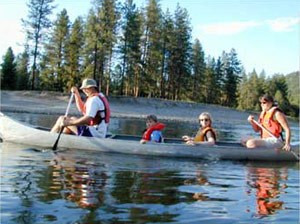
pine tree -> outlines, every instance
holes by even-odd
[[[31,81],[31,89],[33,90],[36,88],[35,83],[37,78],[38,70],[37,66],[40,54],[40,48],[43,41],[47,37],[46,33],[47,29],[51,27],[51,22],[49,17],[52,13],[54,6],[50,5],[55,1],[53,0],[29,0],[29,2],[27,5],[29,11],[27,20],[22,19],[23,25],[25,29],[26,33],[27,40],[29,45],[29,51],[32,58]]]
[[[41,85],[46,89],[49,84],[50,79],[52,87],[53,85],[53,90],[63,91],[64,86],[65,87],[68,80],[67,77],[63,77],[66,75],[66,59],[65,61],[66,48],[68,41],[69,36],[70,22],[67,12],[64,8],[57,16],[56,22],[54,22],[52,31],[50,35],[49,42],[45,46],[45,54],[43,58],[46,61],[43,61],[44,69],[41,75]]]
[[[17,58],[16,62],[17,66],[17,88],[20,90],[25,90],[29,89],[29,76],[30,74],[28,70],[29,64],[29,59],[28,46],[25,46],[24,52],[20,54]]]
[[[204,97],[203,102],[213,104],[211,103],[216,103],[220,100],[218,98],[220,94],[220,89],[217,70],[217,66],[216,62],[214,58],[209,56],[206,60],[206,67],[203,78],[202,78],[204,82],[202,86],[202,93]]]
[[[288,74],[286,77],[285,76],[288,89],[288,98],[291,103],[292,104],[299,107],[300,103],[300,97],[299,99],[300,91],[300,85],[299,87],[300,72],[298,71],[299,72],[295,72]]]
[[[274,98],[278,103],[282,110],[287,111],[289,111],[289,108],[291,105],[288,99],[288,89],[285,78],[283,75],[275,75],[266,81],[266,92],[272,96],[274,97]]]
[[[145,25],[143,39],[142,49],[142,53],[143,75],[142,79],[143,85],[142,93],[151,98],[152,93],[154,97],[159,97],[160,90],[162,63],[161,65],[162,59],[162,51],[161,53],[162,45],[161,37],[162,33],[162,14],[160,6],[157,0],[149,0],[145,10]]]
[[[191,77],[191,54],[192,50],[191,45],[191,30],[189,17],[186,9],[182,9],[178,4],[174,14],[174,32],[173,53],[171,63],[170,73],[174,73],[170,76],[174,77],[174,85],[172,85],[172,99],[177,100],[186,98],[186,92],[189,88],[188,84]]]
[[[83,52],[84,53],[83,58],[84,56],[83,65],[83,76],[86,77],[91,77],[95,79],[96,80],[98,72],[97,71],[98,56],[99,46],[98,40],[101,30],[100,31],[100,26],[99,17],[98,19],[94,9],[90,9],[89,14],[88,12],[87,20],[85,24],[84,33],[84,43],[85,41]]]
[[[81,71],[82,71],[83,55],[82,57],[83,52],[84,40],[84,23],[82,17],[77,17],[79,18],[76,18],[72,26],[69,39],[68,39],[66,47],[66,54],[65,59],[66,63],[65,68],[66,73],[64,77],[65,77],[65,84],[66,82],[65,91],[66,91],[76,84],[82,82],[80,81],[84,78]]]
[[[172,65],[172,60],[173,56],[175,53],[174,45],[173,44],[175,40],[175,36],[174,23],[172,16],[169,11],[170,10],[167,10],[163,17],[162,39],[162,57],[161,84],[161,92],[160,94],[162,98],[169,98],[169,100],[172,96],[172,88],[174,85],[174,76],[172,70],[173,66]]]
[[[247,99],[249,89],[247,87],[248,81],[248,77],[244,72],[241,79],[241,81],[238,87],[238,94],[237,105],[238,103],[237,109],[243,110],[247,108],[249,104],[248,101],[248,97]]]
[[[242,71],[241,62],[238,60],[236,51],[233,48],[228,54],[224,52],[223,51],[222,58],[222,74],[223,72],[225,78],[224,81],[223,91],[224,95],[223,101],[223,105],[231,107],[235,107],[237,104],[237,91],[238,85],[240,81],[240,75]]]
[[[192,61],[192,70],[191,85],[192,87],[191,91],[191,95],[190,97],[193,101],[200,102],[202,101],[204,96],[202,91],[206,84],[207,84],[204,79],[204,75],[206,70],[205,67],[206,67],[205,62],[205,57],[203,49],[199,40],[197,38],[193,46]]]
[[[11,47],[9,47],[6,53],[3,57],[3,62],[1,65],[1,89],[14,90],[16,89],[17,79],[16,65],[15,61],[15,57],[13,51]]]
[[[216,60],[215,69],[214,67],[215,75],[215,86],[216,84],[214,91],[214,99],[213,103],[216,104],[220,104],[222,101],[222,87],[224,84],[224,76],[222,72],[222,64],[221,57],[217,57],[219,58]],[[215,60],[214,58],[213,60]]]
[[[136,7],[132,0],[128,0],[125,4],[123,8],[123,13],[124,17],[122,21],[122,35],[120,38],[121,42],[119,47],[121,56],[121,66],[122,68],[120,84],[120,92],[121,94],[138,96],[140,89],[140,77],[143,70],[141,63],[141,46],[142,24],[142,16],[140,12]]]
[[[87,48],[85,60],[85,76],[92,76],[95,80],[99,80],[99,84],[100,90],[105,87],[107,96],[109,93],[110,79],[110,75],[112,64],[113,51],[116,41],[117,24],[119,17],[119,10],[117,5],[116,0],[94,0],[93,5],[94,9],[91,9],[89,13],[86,31],[86,36]]]
[[[247,110],[254,110],[258,111],[260,109],[259,98],[262,94],[263,90],[263,86],[255,70],[253,70],[253,72],[249,74],[248,78],[244,73],[242,81],[239,86],[238,91],[238,97],[237,101],[238,105],[238,109]]]

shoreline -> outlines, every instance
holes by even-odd
[[[149,114],[155,114],[159,120],[179,121],[192,122],[197,122],[199,114],[205,111],[209,112],[212,115],[214,122],[221,123],[244,124],[248,124],[247,119],[250,112],[240,111],[230,108],[215,105],[178,101],[174,101],[161,99],[151,98],[116,97],[108,97],[111,108],[111,117],[120,118],[131,118],[144,119]],[[41,91],[1,91],[1,112],[26,113],[58,115],[64,114],[69,100],[69,95],[57,92]],[[80,115],[74,102],[72,102],[69,115],[77,116]],[[258,116],[258,113],[253,112],[252,114]]]

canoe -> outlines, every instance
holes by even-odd
[[[232,160],[271,161],[299,161],[299,145],[292,146],[292,151],[288,152],[283,150],[262,148],[250,149],[243,147],[240,143],[234,142],[219,142],[214,146],[205,146],[201,145],[191,146],[184,144],[180,139],[165,139],[165,143],[154,143],[140,144],[139,141],[141,137],[139,136],[121,135],[111,135],[106,138],[80,137],[78,136],[62,134],[59,141],[58,146],[59,150],[71,149],[86,150],[93,150],[103,152],[118,153],[138,155],[159,156],[170,157],[217,160]],[[49,131],[13,119],[1,113],[0,114],[0,136],[4,142],[11,142],[46,149],[51,149],[58,136],[56,133],[50,133]]]

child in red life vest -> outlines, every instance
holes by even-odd
[[[140,142],[142,144],[144,144],[149,141],[154,142],[159,142],[157,143],[163,142],[162,130],[165,128],[165,124],[158,122],[158,120],[156,116],[154,115],[148,115],[146,119],[146,124],[147,128],[144,132],[143,136]]]
[[[207,112],[204,112],[199,115],[199,120],[200,128],[195,137],[190,137],[186,135],[185,135],[181,138],[189,145],[201,144],[208,145],[214,145],[216,141],[216,133],[214,129],[212,127],[212,119],[211,115]]]

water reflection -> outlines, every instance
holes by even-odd
[[[55,154],[51,151],[35,151],[20,145],[1,143],[1,186],[0,190],[1,198],[0,202],[2,223],[97,223],[205,223],[239,223],[239,219],[247,223],[261,223],[261,217],[266,222],[279,223],[283,220],[288,220],[292,223],[299,223],[299,164],[269,163],[242,163],[226,161],[210,161],[160,158],[152,157],[114,154],[74,150],[61,151]]]
[[[53,164],[52,177],[53,175],[53,185],[60,185],[62,190],[63,196],[66,199],[76,203],[79,207],[84,208],[95,208],[101,206],[103,203],[104,196],[103,189],[105,187],[107,178],[106,172],[100,170],[95,168],[95,164],[86,160],[78,160],[70,155],[66,156],[60,153],[56,153],[54,158],[51,164]]]
[[[182,185],[184,181],[177,171],[169,170],[164,170],[152,171],[140,169],[128,170],[118,170],[114,171],[112,177],[109,173],[106,162],[102,158],[98,161],[91,160],[90,156],[94,155],[94,159],[100,156],[114,160],[114,158],[98,153],[93,153],[89,152],[89,159],[82,157],[82,153],[78,153],[72,150],[67,150],[69,151],[56,153],[54,160],[51,163],[53,167],[52,171],[53,183],[55,186],[59,181],[65,192],[65,198],[75,202],[82,207],[93,207],[99,205],[104,201],[103,190],[109,181],[110,193],[116,203],[153,203],[170,204],[175,202],[184,201],[176,192],[177,187]],[[149,159],[136,157],[132,160],[140,166],[145,167]],[[118,163],[122,161],[117,160]]]
[[[125,214],[130,214],[130,220],[138,222],[142,220],[147,221],[155,220],[161,222],[168,222],[173,221],[178,214],[165,212],[153,214],[149,211],[157,205],[164,206],[178,204],[184,202],[191,202],[195,201],[192,194],[178,190],[183,184],[185,180],[181,176],[177,170],[153,170],[153,160],[138,157],[134,158],[127,158],[127,162],[135,164],[139,169],[123,169],[112,170],[108,168],[112,163],[117,167],[124,163],[123,156],[112,156],[95,153],[84,154],[77,151],[67,150],[69,151],[56,153],[56,154],[48,169],[47,173],[51,172],[52,181],[49,185],[49,197],[53,200],[53,195],[59,195],[66,200],[76,203],[78,207],[95,211],[98,209],[104,209],[106,213],[112,213],[116,217],[120,216],[120,220],[122,220],[121,216]],[[94,223],[97,218],[89,215],[83,218],[91,223]],[[151,171],[147,168],[151,164]],[[159,168],[160,164],[157,160],[157,165]],[[98,161],[96,157],[101,157]],[[115,218],[115,222],[119,219]]]
[[[254,194],[256,203],[256,215],[260,216],[260,217],[274,214],[279,210],[285,209],[283,208],[284,202],[280,200],[280,195],[285,193],[285,189],[288,187],[286,183],[288,179],[288,172],[286,167],[279,168],[267,167],[265,163],[263,166],[258,166],[252,165],[247,168],[248,174],[247,178],[248,180],[248,186],[250,187],[249,194]],[[252,193],[253,188],[255,191],[255,193]]]
[[[208,179],[204,171],[200,169],[199,168],[196,172],[195,178],[188,179],[184,181],[184,184],[187,185],[201,186],[202,185],[207,186],[211,185],[211,184]],[[206,201],[210,200],[210,198],[207,193],[199,191],[193,193],[193,199],[197,200],[198,201]]]

